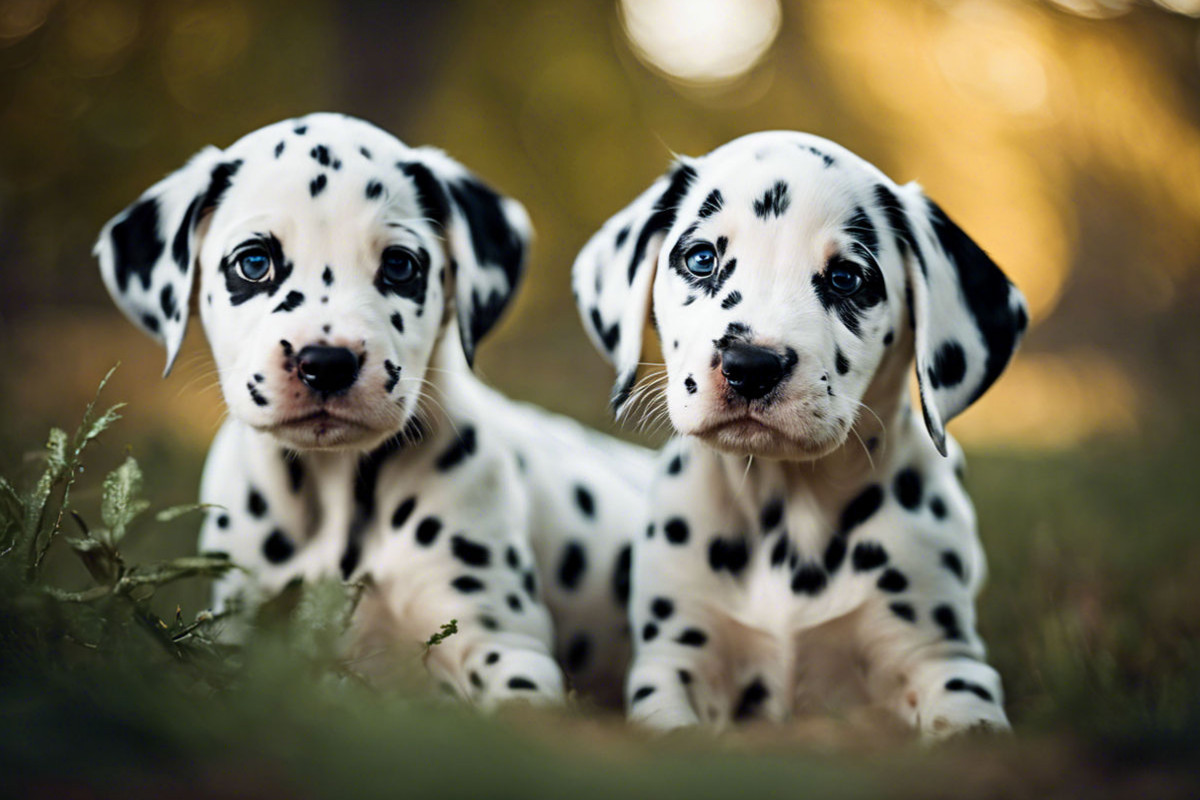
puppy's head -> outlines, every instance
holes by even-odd
[[[431,357],[444,332],[457,327],[460,337],[441,346],[462,347],[470,363],[477,341],[493,326],[517,286],[531,232],[522,206],[498,195],[439,150],[410,148],[369,123],[339,115],[316,114],[256,130],[226,149],[206,148],[105,225],[95,249],[108,290],[127,316],[166,346],[168,372],[183,341],[194,291],[228,407],[235,417],[298,449],[370,448],[402,430],[416,412]]]
[[[1008,362],[1028,321],[1024,300],[996,266],[916,185],[897,186],[876,168],[831,142],[795,132],[769,132],[742,137],[698,159],[683,159],[589,241],[574,265],[574,288],[589,334],[619,373],[612,400],[618,415],[630,396],[641,351],[641,333],[648,314],[659,332],[667,370],[666,399],[671,422],[680,434],[697,436],[725,452],[810,460],[831,452],[847,439],[874,379],[891,365],[903,371],[914,355],[926,425],[938,449],[945,453],[944,424],[986,391]]]

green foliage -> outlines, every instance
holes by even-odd
[[[114,408],[96,415],[93,402],[75,433],[52,432],[41,469],[27,494],[0,477],[0,766],[6,795],[46,795],[46,780],[69,771],[84,786],[103,786],[110,795],[154,785],[156,794],[342,797],[350,786],[358,797],[538,797],[607,798],[617,795],[696,798],[741,796],[890,797],[1081,796],[1099,783],[1095,765],[1102,764],[1107,796],[1123,796],[1150,770],[1158,796],[1193,796],[1199,787],[1193,767],[1200,734],[1200,652],[1196,614],[1200,546],[1175,534],[1200,514],[1186,468],[1195,450],[1186,439],[1165,448],[1163,457],[1138,462],[1110,449],[1035,463],[1015,456],[975,459],[971,479],[993,568],[980,622],[1007,687],[1018,739],[965,741],[931,751],[871,733],[851,719],[825,721],[814,727],[753,727],[716,738],[694,732],[653,741],[629,729],[614,715],[519,710],[486,720],[464,705],[440,702],[405,679],[372,686],[343,652],[352,615],[371,587],[330,580],[290,586],[258,612],[246,644],[230,646],[217,634],[231,621],[203,611],[187,621],[179,603],[165,603],[174,613],[154,613],[188,581],[205,580],[237,568],[222,559],[182,556],[143,563],[128,555],[142,538],[203,505],[173,506],[150,516],[139,463],[129,453],[101,482],[96,527],[69,502],[87,444],[118,418]],[[423,677],[420,656],[459,632],[450,619],[391,678]],[[59,556],[83,565],[79,581],[47,566]]]

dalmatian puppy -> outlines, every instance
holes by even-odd
[[[469,368],[476,345],[494,325],[517,287],[531,233],[525,212],[436,149],[412,148],[367,122],[335,114],[315,114],[256,130],[224,150],[209,146],[106,224],[96,247],[104,282],[124,314],[167,348],[167,371],[181,347],[193,302],[209,339],[229,415],[210,450],[201,487],[202,501],[213,504],[200,536],[201,551],[226,554],[246,572],[232,572],[215,586],[214,606],[221,611],[237,598],[252,606],[296,579],[369,577],[372,588],[359,608],[359,641],[420,644],[453,618],[459,631],[430,650],[425,662],[434,678],[486,709],[513,697],[553,703],[564,697],[563,667],[573,687],[619,704],[628,650],[627,617],[631,538],[640,527],[653,461],[649,452],[601,436],[567,420],[506,399],[477,380]]]
[[[979,397],[1005,368],[1028,321],[1024,299],[989,258],[914,184],[898,186],[870,164],[830,141],[791,131],[743,136],[698,159],[684,158],[589,240],[574,265],[574,287],[589,335],[619,373],[612,400],[618,416],[630,403],[647,315],[662,341],[666,379],[661,398],[678,437],[665,448],[651,492],[652,521],[635,544],[631,615],[636,651],[626,688],[631,718],[656,728],[770,719],[864,703],[888,708],[931,739],[975,728],[1008,729],[1000,683],[976,631],[973,601],[986,573],[972,506],[961,484],[964,457],[943,424]],[[907,387],[915,360],[922,416],[913,415]]]

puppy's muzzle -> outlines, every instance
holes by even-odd
[[[734,340],[720,349],[721,371],[731,389],[745,400],[756,400],[766,395],[780,383],[787,371],[787,361],[785,357],[771,349]]]
[[[348,348],[317,345],[303,347],[297,354],[297,373],[302,383],[314,391],[324,395],[331,395],[348,390],[356,381],[361,363],[359,357]]]

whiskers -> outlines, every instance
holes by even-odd
[[[640,362],[639,365],[660,368],[651,372],[637,382],[618,415],[618,421],[625,423],[632,419],[636,432],[650,436],[655,436],[672,429],[664,390],[670,377],[665,369],[665,364],[653,362]]]

